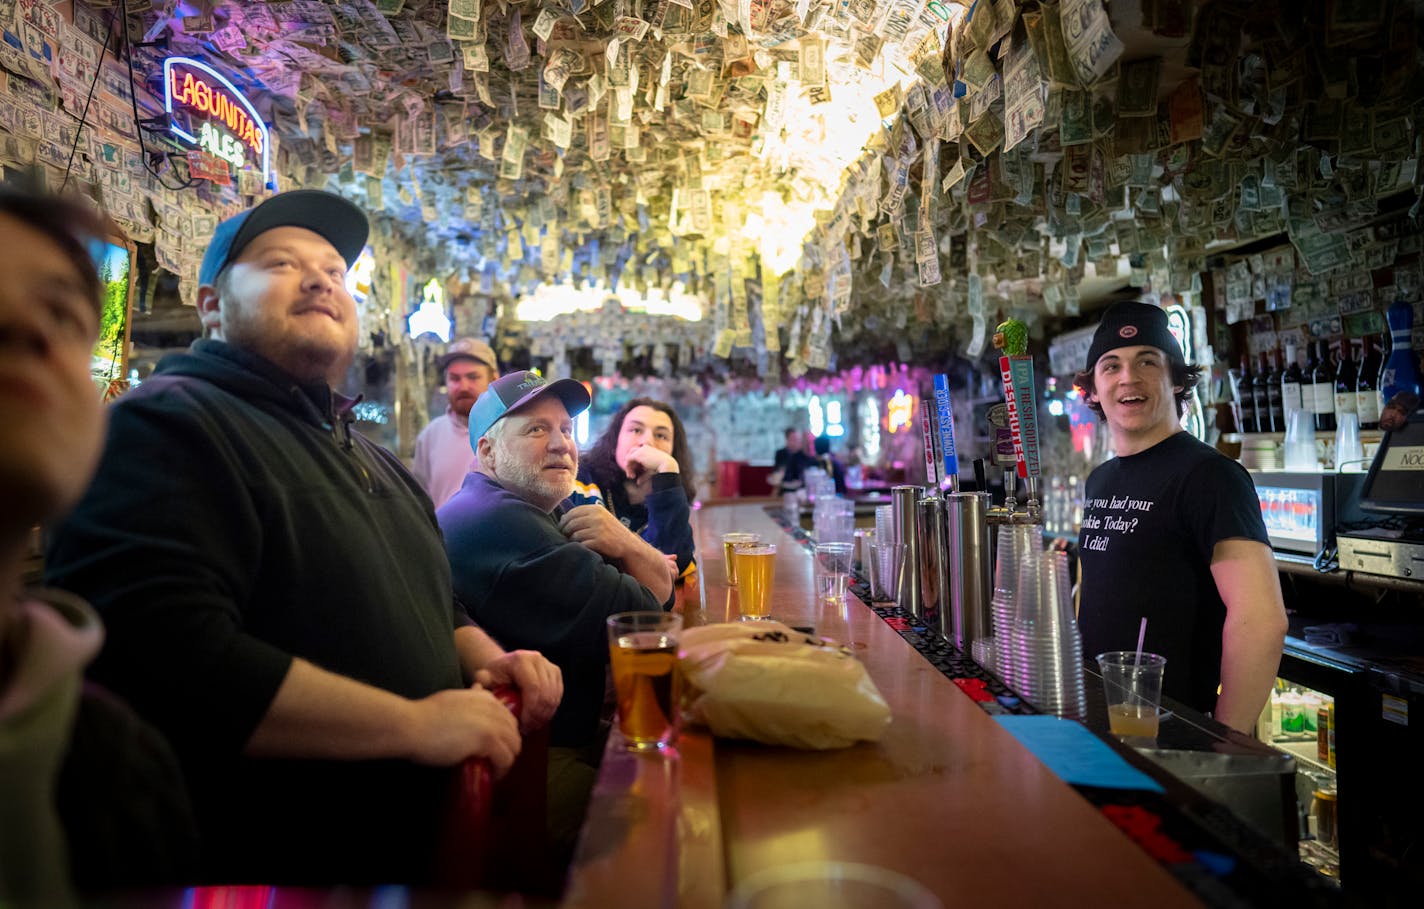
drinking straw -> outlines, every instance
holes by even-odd
[[[1143,651],[1143,647],[1147,622],[1147,617],[1143,616],[1141,620],[1136,649],[1134,668],[1140,668],[1140,662]]]

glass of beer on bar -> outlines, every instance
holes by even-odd
[[[761,535],[753,533],[729,532],[722,535],[725,559],[724,566],[726,583],[730,588],[738,585],[734,555],[736,546],[761,543]]]
[[[740,616],[742,620],[760,620],[772,618],[768,615],[770,593],[774,580],[775,557],[778,548],[773,544],[739,544],[734,552],[738,582]]]
[[[612,615],[607,619],[611,666],[616,691],[619,728],[631,751],[652,751],[669,747],[675,743],[680,717],[681,683],[677,665],[679,636],[682,626],[681,616],[671,613],[645,612],[629,612]]]

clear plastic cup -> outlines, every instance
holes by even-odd
[[[1360,436],[1358,413],[1343,413],[1337,415],[1338,424],[1335,447],[1335,465],[1337,472],[1359,472],[1365,470],[1364,454]]]
[[[818,602],[837,605],[844,601],[850,573],[854,544],[841,542],[830,542],[816,544],[814,556],[814,584]]]
[[[1102,653],[1096,658],[1102,675],[1111,732],[1127,744],[1148,748],[1154,744],[1158,731],[1161,691],[1166,658],[1155,653],[1128,651]]]

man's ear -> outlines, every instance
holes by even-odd
[[[494,447],[488,436],[482,436],[478,441],[476,451],[479,465],[482,470],[487,470],[492,469],[494,461],[492,456]]]
[[[221,338],[221,306],[219,293],[213,285],[203,285],[198,289],[197,308],[205,336]]]

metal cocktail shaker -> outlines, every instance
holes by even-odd
[[[917,618],[923,618],[923,604],[920,574],[920,553],[922,548],[918,527],[918,504],[923,491],[920,486],[903,485],[892,487],[892,524],[899,541],[904,547],[898,590],[897,604]]]
[[[919,567],[921,578],[922,617],[928,627],[946,637],[943,630],[948,626],[950,575],[950,568],[947,556],[948,543],[945,520],[945,501],[937,494],[919,500]]]
[[[991,503],[988,492],[958,492],[945,496],[949,571],[949,601],[946,637],[962,652],[970,654],[974,641],[991,635],[990,607],[992,596],[990,561],[990,539],[987,515]]]

